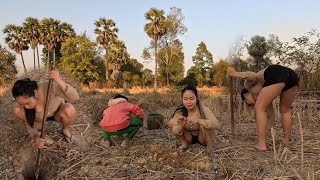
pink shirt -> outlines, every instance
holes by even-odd
[[[116,98],[118,99],[111,99],[108,104],[109,106],[108,108],[104,110],[103,114],[103,118],[100,123],[100,125],[104,131],[111,132],[115,132],[118,130],[124,129],[130,125],[130,120],[129,118],[131,114],[140,118],[141,120],[142,118],[143,120],[144,114],[143,110],[136,105],[128,102],[126,100],[121,98]]]

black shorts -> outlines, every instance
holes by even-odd
[[[192,140],[191,144],[200,144],[199,139],[199,137],[197,136],[192,135]]]
[[[50,117],[47,117],[47,121],[55,121],[54,116]]]
[[[297,74],[291,69],[280,65],[271,65],[265,70],[264,75],[264,83],[263,87],[283,82],[284,84],[285,82],[285,86],[282,91],[285,91],[295,86],[298,86],[299,84],[299,78]]]

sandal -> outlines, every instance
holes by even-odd
[[[184,152],[188,151],[191,147],[192,146],[189,146],[185,148],[178,147],[177,150],[180,152]]]
[[[77,145],[77,142],[75,138],[71,132],[69,130],[70,136],[68,136],[62,132],[62,136],[63,135],[65,140],[70,144],[73,145]]]

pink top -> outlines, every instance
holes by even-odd
[[[109,100],[108,104],[108,108],[104,110],[103,114],[103,118],[100,123],[100,125],[104,131],[111,132],[115,132],[118,130],[124,129],[130,125],[130,120],[129,118],[132,113],[134,115],[143,120],[144,114],[143,110],[136,105],[128,102],[125,99],[121,98],[116,98],[118,99],[113,99]]]

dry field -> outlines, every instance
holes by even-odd
[[[305,104],[299,103],[299,96],[293,108],[293,124],[291,146],[285,147],[281,144],[282,132],[279,111],[276,112],[277,120],[273,130],[267,135],[268,150],[264,152],[257,152],[253,147],[256,141],[255,121],[252,110],[242,106],[239,101],[235,101],[235,133],[231,134],[230,111],[228,107],[228,98],[224,95],[224,91],[217,88],[204,88],[200,90],[202,100],[214,113],[221,123],[221,128],[217,133],[216,142],[214,146],[214,155],[210,156],[205,146],[193,145],[191,149],[183,153],[176,151],[177,141],[166,127],[156,130],[147,130],[145,121],[144,128],[140,130],[133,140],[130,147],[126,149],[119,147],[120,138],[113,139],[115,145],[107,149],[99,143],[102,138],[98,124],[101,117],[101,112],[106,105],[109,98],[115,93],[120,93],[122,89],[112,89],[92,91],[80,90],[80,86],[68,78],[63,77],[80,91],[81,99],[74,103],[78,112],[77,117],[71,129],[78,139],[79,146],[70,146],[64,141],[60,131],[61,125],[54,122],[48,123],[48,134],[55,143],[43,151],[41,165],[47,172],[51,179],[216,179],[284,179],[311,180],[320,179],[320,112],[315,102]],[[3,91],[0,102],[0,126],[2,130],[0,134],[0,179],[23,179],[22,171],[36,162],[36,148],[27,133],[25,124],[15,119],[11,113],[11,109],[14,102],[10,91]],[[160,113],[168,120],[177,106],[181,103],[180,92],[163,89],[156,94],[149,90],[136,88],[128,90],[131,93],[127,95],[130,101],[140,103],[145,112],[145,119],[152,113]],[[35,79],[44,79],[45,75],[31,75]]]

